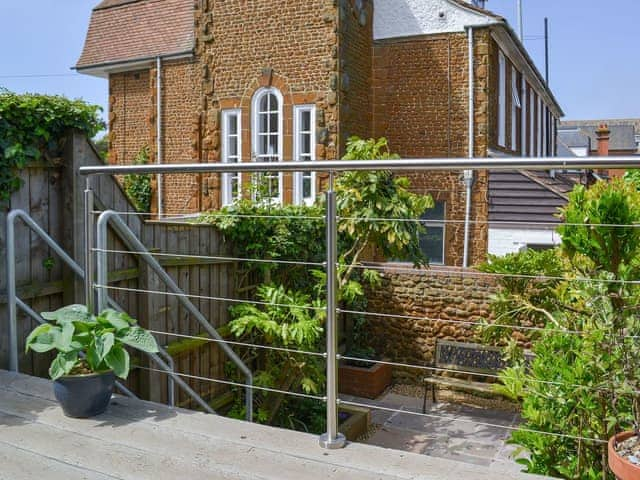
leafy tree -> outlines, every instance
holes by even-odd
[[[377,272],[363,268],[362,260],[368,250],[378,247],[383,254],[393,258],[408,258],[417,265],[426,265],[426,260],[419,247],[418,236],[424,229],[419,222],[403,221],[399,219],[419,219],[425,210],[433,206],[431,197],[410,193],[408,179],[384,172],[351,172],[340,175],[335,182],[339,222],[339,300],[360,310],[366,308],[365,285],[377,286],[381,280]],[[326,272],[309,266],[258,262],[250,263],[246,277],[258,273],[265,283],[257,289],[257,296],[265,305],[242,305],[232,308],[231,333],[248,343],[276,346],[312,351],[321,350],[326,306]],[[319,263],[326,259],[324,201],[320,198],[315,206],[280,206],[267,202],[254,203],[244,199],[222,210],[203,215],[200,220],[217,225],[221,229],[235,254],[243,258],[285,260]],[[250,349],[246,359],[258,368],[256,379],[262,385],[284,390],[292,389],[315,394],[323,383],[323,364],[290,352],[266,352],[262,349]],[[270,393],[259,396],[258,421],[284,426],[291,425],[294,402],[280,394]],[[386,140],[362,140],[354,137],[349,140],[345,160],[393,159],[397,157],[389,152]],[[354,337],[366,340],[364,319],[356,319],[361,331],[354,332]],[[310,418],[306,425],[323,425],[316,419]],[[242,415],[239,403],[234,413]]]
[[[104,122],[99,118],[100,107],[88,104],[80,100],[71,100],[64,97],[33,94],[16,94],[0,88],[0,204],[6,203],[12,194],[22,186],[17,172],[35,161],[53,161],[60,153],[65,134],[70,130],[75,129],[81,131],[91,138],[104,128]]]

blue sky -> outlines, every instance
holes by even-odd
[[[550,17],[551,45],[551,86],[569,119],[586,119],[640,117],[640,96],[639,92],[640,64],[637,53],[640,4],[639,0],[611,0],[603,4],[600,0],[524,0],[526,45],[541,71],[544,71],[543,18]],[[61,93],[74,98],[80,97],[106,107],[108,95],[106,80],[80,75],[74,75],[69,69],[76,61],[81,50],[91,10],[98,0],[0,0],[0,46],[0,86],[19,92]],[[516,0],[488,0],[487,7],[509,19],[516,28]]]

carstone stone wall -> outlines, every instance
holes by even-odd
[[[393,151],[406,158],[448,158],[468,156],[468,46],[466,33],[451,33],[447,34],[380,40],[374,43],[373,86],[373,122],[374,136],[387,136]],[[452,222],[447,225],[445,235],[445,265],[462,266],[463,260],[466,193],[460,172],[419,172],[409,175],[414,191],[421,193],[430,193],[436,200],[446,202],[445,219]],[[489,52],[489,36],[487,30],[476,30],[475,35],[475,156],[486,156],[488,145],[488,119],[491,112],[488,102]],[[472,201],[470,245],[469,259],[471,264],[484,261],[487,249],[488,177],[487,172],[476,172]]]
[[[445,271],[433,266],[429,271],[410,273],[389,271],[384,274],[383,284],[373,291],[368,292],[369,303],[368,312],[421,318],[419,320],[385,317],[368,317],[367,329],[372,343],[378,353],[391,361],[416,365],[430,365],[434,362],[436,339],[475,343],[479,340],[477,326],[465,324],[461,322],[478,322],[484,319],[492,320],[489,311],[490,298],[496,291],[495,282],[489,277],[474,274],[469,271],[460,270],[452,273],[450,268]],[[417,380],[426,374],[418,369],[394,368],[394,376],[401,380]]]
[[[317,111],[317,131],[316,159],[337,159],[338,153],[338,9],[335,0],[296,1],[288,0],[227,2],[200,0],[196,5],[196,50],[200,63],[202,89],[203,95],[200,102],[202,127],[201,157],[204,162],[220,162],[220,111],[226,109],[242,109],[242,162],[252,161],[251,116],[251,102],[254,94],[260,87],[278,87],[284,98],[283,116],[284,120],[283,159],[292,160],[293,105],[315,104]],[[201,207],[207,209],[220,207],[220,185],[217,176],[203,179],[204,190]],[[289,174],[284,176],[284,202],[292,201],[293,178]],[[244,175],[243,180],[248,191],[249,175]]]
[[[150,77],[148,69],[140,71],[127,72],[110,75],[109,80],[109,163],[114,164],[132,164],[139,151],[145,146],[150,146],[152,141],[151,132],[155,113],[150,88]]]

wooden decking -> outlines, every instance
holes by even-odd
[[[340,451],[326,451],[319,448],[316,436],[257,425],[120,397],[113,400],[107,413],[94,419],[77,420],[64,417],[53,399],[50,381],[0,371],[0,479],[21,480],[31,479],[62,480],[90,479],[95,480],[118,479],[144,480],[205,479],[277,479],[281,480],[332,479],[366,480],[410,479],[449,480],[472,479],[485,480],[528,479],[535,478],[522,474],[498,473],[478,466],[364,445],[352,444]]]

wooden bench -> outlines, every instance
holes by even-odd
[[[485,381],[479,381],[482,379],[486,380],[488,375],[494,376],[508,366],[503,357],[502,348],[478,344],[441,340],[436,340],[436,348],[435,361],[432,365],[434,369],[431,374],[423,379],[424,384],[423,413],[425,413],[428,390],[431,389],[433,404],[437,403],[436,392],[436,387],[441,385],[460,390],[478,392],[485,394],[494,394],[492,383]],[[441,373],[453,374],[455,377],[442,376]],[[440,372],[439,369],[446,370],[446,372]],[[459,378],[464,375],[468,378]]]

